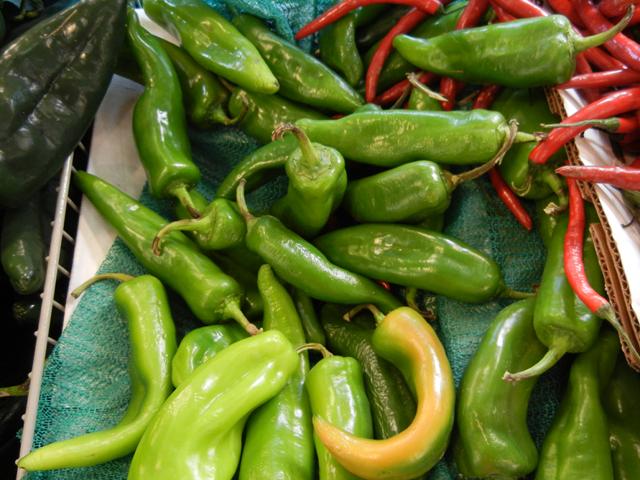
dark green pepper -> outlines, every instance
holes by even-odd
[[[181,384],[201,365],[232,344],[247,337],[246,331],[236,324],[225,324],[221,325],[212,325],[198,328],[191,331],[185,336],[179,344],[171,363],[171,378],[173,386],[177,388]]]
[[[243,88],[251,91],[272,94],[278,91],[280,85],[256,49],[234,26],[214,9],[202,0],[145,0],[143,6],[145,11],[150,18],[164,27],[180,41],[182,46],[200,65],[218,75],[227,79]]]
[[[602,404],[601,396],[609,381],[616,364],[616,358],[620,351],[620,346],[616,333],[605,327],[596,343],[587,351],[577,356],[571,367],[567,387],[551,427],[544,440],[535,479],[540,480],[558,480],[588,478],[603,480],[613,480],[614,478],[607,420]]]
[[[377,355],[372,344],[372,337],[374,330],[342,319],[346,309],[333,305],[326,305],[322,308],[321,315],[322,325],[326,333],[328,341],[327,346],[334,352],[341,355],[355,358],[360,364],[363,371],[365,386],[371,409],[375,438],[388,438],[401,432],[411,424],[416,412],[415,400],[402,375],[391,363]]]
[[[253,270],[242,264],[237,262],[234,258],[229,257],[228,252],[212,252],[207,252],[207,254],[225,273],[235,279],[241,286],[244,291],[244,310],[248,318],[261,317],[263,312],[263,303],[257,287],[257,275]],[[256,254],[254,254],[243,248],[252,256]],[[260,261],[261,259],[255,255]]]
[[[315,239],[314,244],[333,262],[342,267],[369,277],[408,287],[414,287],[445,296],[459,301],[471,303],[482,303],[498,296],[518,296],[519,294],[505,287],[499,267],[493,260],[481,252],[447,235],[410,226],[391,224],[365,224],[336,230]]]
[[[45,244],[41,221],[40,196],[37,194],[19,208],[5,210],[2,222],[2,230],[0,238],[0,256],[3,268],[9,279],[14,290],[21,295],[27,295],[39,292],[43,289],[46,271],[45,262]]]
[[[257,18],[247,15],[238,15],[233,20],[234,24],[256,47],[280,83],[279,95],[300,103],[310,105],[317,108],[343,113],[351,113],[359,106],[363,104],[363,99],[350,85],[324,64],[304,51],[273,33]]]
[[[212,261],[199,251],[196,245],[184,235],[179,232],[173,232],[164,240],[162,255],[155,255],[152,251],[151,244],[157,232],[167,223],[165,219],[108,183],[86,172],[79,171],[74,173],[75,183],[101,214],[115,229],[124,242],[143,266],[180,294],[196,317],[205,323],[214,323],[233,318],[252,334],[258,331],[246,318],[240,309],[243,292],[239,284],[232,278],[222,272]]]
[[[80,141],[93,120],[110,82],[115,67],[117,54],[125,36],[126,4],[125,0],[85,0],[39,23],[5,47],[0,55],[0,146],[0,205],[7,207],[19,206],[59,171],[65,160]]]
[[[366,302],[378,305],[387,312],[401,305],[394,296],[372,281],[362,276],[350,272],[333,264],[314,246],[287,228],[275,217],[268,215],[254,217],[248,210],[244,196],[244,183],[240,182],[237,197],[238,204],[247,224],[247,236],[245,240],[248,248],[262,257],[264,261],[270,265],[283,280],[306,293],[313,298],[334,303],[355,304]]]
[[[512,479],[520,478],[534,471],[538,460],[538,453],[527,426],[527,411],[529,399],[538,378],[531,378],[514,385],[501,380],[504,370],[516,370],[539,360],[543,356],[545,348],[537,338],[533,326],[533,314],[535,302],[533,298],[514,303],[501,311],[493,320],[465,371],[460,385],[456,421],[457,434],[453,451],[458,471],[466,478],[489,478]]]
[[[37,330],[38,326],[42,303],[41,295],[35,294],[30,296],[20,297],[14,301],[11,309],[13,318],[17,326],[21,328],[25,328],[33,331]],[[54,317],[50,320],[54,323]]]
[[[416,38],[406,35],[398,35],[392,44],[404,58],[421,69],[469,83],[482,84],[494,84],[518,88],[552,86],[568,81],[575,71],[576,55],[589,48],[603,44],[622,30],[628,22],[628,18],[609,30],[589,37],[582,37],[567,18],[561,15],[550,15],[543,17],[529,18],[448,32],[429,39]]]
[[[537,222],[537,228],[544,245],[548,248],[555,228],[561,216],[556,214],[557,210],[558,197],[554,195],[536,201],[535,206]]]
[[[260,480],[266,478],[286,478],[300,480],[312,480],[314,476],[314,453],[313,430],[308,395],[305,389],[305,379],[309,369],[309,362],[306,352],[299,356],[299,365],[284,388],[273,398],[254,412],[247,424],[239,473],[239,480]],[[276,329],[283,333],[296,348],[306,342],[301,323],[294,304],[285,287],[281,285],[269,265],[263,265],[258,272],[258,285],[265,307],[263,327],[266,331]]]
[[[359,49],[366,49],[384,37],[392,27],[396,24],[398,20],[408,12],[409,8],[401,5],[397,6],[393,6],[390,10],[379,16],[373,21],[357,31],[356,38],[356,42]]]
[[[116,289],[113,297],[120,314],[127,320],[130,346],[129,368],[132,394],[128,408],[118,425],[106,430],[90,433],[69,439],[52,443],[31,452],[18,461],[19,467],[31,471],[96,465],[130,454],[135,450],[144,432],[171,392],[171,360],[176,350],[176,334],[167,296],[163,286],[157,278],[149,275],[134,277],[118,274],[105,274],[94,277],[71,293],[76,296],[97,279],[114,279],[124,281]]]
[[[191,149],[187,133],[186,117],[183,105],[182,93],[178,77],[170,59],[158,39],[141,26],[134,8],[128,8],[128,33],[129,43],[140,67],[144,78],[145,89],[135,104],[133,115],[133,132],[137,149],[148,178],[150,192],[157,197],[175,197],[188,208],[193,216],[198,216],[188,191],[195,186],[201,178],[199,170],[191,158]]]
[[[324,331],[317,317],[313,300],[305,293],[299,289],[295,288],[291,288],[291,295],[302,324],[306,341],[312,343],[316,343],[325,344],[326,338]]]

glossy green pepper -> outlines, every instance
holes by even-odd
[[[291,295],[302,324],[306,341],[310,343],[315,343],[326,344],[326,337],[316,313],[313,301],[306,293],[297,288],[291,288]]]
[[[133,8],[128,8],[128,33],[129,43],[144,77],[145,90],[135,104],[133,115],[133,133],[137,149],[148,179],[150,192],[158,198],[175,196],[194,216],[198,215],[188,191],[195,186],[201,178],[200,171],[191,158],[191,149],[187,133],[186,119],[179,80],[171,61],[157,38],[142,27]]]
[[[148,16],[167,30],[180,40],[182,46],[200,65],[218,75],[225,78],[247,90],[271,95],[279,90],[279,83],[256,49],[233,25],[202,0],[145,0],[143,7]]]
[[[314,240],[314,244],[333,262],[342,267],[369,277],[408,287],[414,287],[445,296],[459,301],[471,303],[482,303],[498,296],[509,296],[515,293],[505,287],[499,267],[493,260],[481,252],[447,235],[410,226],[391,224],[364,224],[333,231]]]
[[[280,393],[263,405],[253,413],[247,424],[239,473],[239,480],[260,480],[266,478],[283,478],[301,480],[312,480],[314,476],[314,446],[309,399],[304,385],[309,366],[308,354],[304,353],[299,356],[298,367]],[[270,266],[264,264],[258,272],[258,285],[265,307],[263,327],[266,331],[275,330],[281,331],[296,348],[305,343],[304,332],[294,304],[285,287],[281,285]]]
[[[230,480],[236,470],[240,458],[243,427],[250,413],[280,392],[299,365],[298,356],[291,344],[281,332],[272,330],[236,342],[196,369],[168,398],[145,431],[132,460],[128,476],[128,480],[139,480],[152,478],[156,480],[193,480],[207,478]]]
[[[537,229],[543,242],[544,246],[548,248],[555,228],[561,216],[556,214],[556,208],[558,201],[558,197],[554,195],[550,195],[550,196],[540,200],[536,200],[535,205],[537,224]]]
[[[233,324],[223,324],[201,327],[190,331],[180,342],[171,363],[171,379],[174,387],[178,387],[201,365],[215,356],[230,345],[247,337],[247,333],[239,325]]]
[[[553,422],[544,440],[535,479],[540,480],[559,480],[585,478],[591,478],[601,480],[613,480],[614,478],[607,420],[602,404],[601,396],[615,368],[616,358],[620,351],[620,345],[616,333],[605,326],[596,343],[587,351],[578,355],[573,362],[570,370],[567,388]]]
[[[552,86],[568,81],[575,71],[576,55],[589,48],[603,44],[622,30],[628,21],[621,22],[611,29],[589,37],[582,37],[567,18],[561,15],[550,15],[543,17],[529,18],[448,32],[429,39],[416,38],[406,35],[398,35],[392,44],[404,58],[421,69],[469,83],[482,84],[494,84],[517,88]]]
[[[318,108],[343,113],[351,113],[359,106],[363,104],[363,99],[349,84],[324,64],[295,45],[288,42],[270,31],[260,19],[247,15],[238,15],[233,20],[234,24],[256,47],[280,83],[279,95],[295,101]]]
[[[178,76],[189,121],[194,125],[200,128],[209,128],[216,124],[233,125],[242,117],[229,118],[225,108],[231,94],[215,75],[201,66],[183,49],[161,38],[156,37],[169,57]]]
[[[426,93],[418,88],[412,88],[409,98],[407,102],[407,109],[411,110],[428,111],[442,111],[441,102]]]
[[[250,333],[256,333],[257,329],[246,318],[239,307],[244,293],[239,284],[232,278],[222,272],[212,261],[199,251],[196,245],[183,234],[179,232],[172,232],[163,243],[162,255],[155,255],[152,251],[151,245],[156,233],[167,223],[165,219],[108,183],[93,175],[78,170],[74,175],[74,182],[118,234],[137,259],[147,270],[155,275],[182,297],[196,317],[205,323],[214,323],[233,318],[237,321]]]
[[[326,333],[328,341],[327,347],[337,354],[355,358],[361,365],[364,377],[365,386],[371,409],[375,438],[388,438],[399,433],[408,427],[415,416],[416,410],[415,400],[402,375],[394,366],[375,352],[372,342],[373,328],[356,324],[353,319],[348,323],[342,318],[346,310],[335,305],[326,304],[322,309],[321,316],[322,325]]]
[[[394,296],[372,281],[362,276],[350,272],[333,264],[314,246],[287,228],[275,217],[268,215],[254,217],[248,210],[244,196],[244,183],[240,182],[237,197],[238,204],[247,224],[247,235],[245,240],[248,248],[262,257],[265,262],[271,265],[280,278],[316,299],[335,303],[352,304],[367,302],[376,304],[387,311],[397,308],[400,304]]]
[[[96,465],[133,453],[144,432],[171,392],[171,360],[176,350],[176,333],[166,293],[160,281],[151,275],[135,277],[116,274],[105,274],[94,277],[75,291],[76,295],[95,281],[101,279],[114,279],[124,281],[114,291],[114,301],[119,312],[127,320],[130,347],[129,372],[131,383],[131,398],[128,409],[118,424],[110,429],[90,433],[50,444],[33,451],[18,461],[19,467],[28,470],[46,470]]]
[[[288,178],[288,187],[285,196],[277,200],[271,208],[271,213],[282,221],[285,225],[304,237],[308,238],[317,235],[326,224],[330,216],[341,203],[347,187],[347,177],[344,158],[337,150],[315,143],[311,143],[305,133],[295,126],[290,124],[279,126],[273,136],[277,138],[288,132],[292,133],[297,139],[299,147],[291,153],[285,165],[285,171]]]
[[[303,119],[296,122],[312,141],[335,148],[350,160],[380,166],[391,167],[418,160],[428,160],[441,164],[467,165],[487,162],[496,156],[509,136],[510,130],[509,124],[500,113],[477,109],[470,111],[452,111],[448,112],[403,110],[382,110],[358,112],[336,120],[325,120]],[[518,133],[514,142],[531,141],[533,136]]]
[[[231,115],[238,116],[246,112],[236,126],[265,145],[271,141],[272,134],[276,127],[283,123],[294,123],[300,119],[307,118],[319,120],[327,119],[326,116],[304,105],[297,104],[277,95],[268,95],[248,92],[237,88],[232,94],[229,103],[229,111]]]
[[[537,338],[533,326],[533,313],[536,299],[531,298],[514,303],[502,310],[493,320],[465,371],[460,385],[456,421],[456,435],[453,449],[456,466],[464,478],[489,478],[512,479],[520,478],[534,471],[538,460],[538,452],[527,426],[527,411],[530,395],[537,381],[535,377],[513,385],[502,380],[503,371],[512,369],[516,370],[542,358],[545,348]]]
[[[605,390],[603,401],[609,427],[609,437],[612,453],[614,476],[615,480],[632,480],[640,477],[640,431],[640,413],[637,407],[637,401],[640,396],[640,375],[628,366],[622,355],[619,355],[616,367],[610,381]]]
[[[365,390],[361,367],[357,360],[351,357],[334,356],[325,349],[321,349],[324,357],[309,371],[305,385],[308,394],[313,415],[321,418],[355,435],[366,438],[372,438],[373,432],[370,407]],[[320,480],[358,480],[357,476],[351,474],[341,466],[327,450],[321,441],[314,435],[315,446],[318,460]]]

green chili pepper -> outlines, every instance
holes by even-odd
[[[200,366],[215,356],[230,345],[247,337],[247,333],[237,324],[226,324],[222,325],[212,325],[198,328],[191,331],[182,339],[172,360],[171,367],[171,379],[174,387],[178,387]]]
[[[291,288],[291,295],[300,318],[306,341],[312,343],[326,344],[326,337],[323,329],[317,317],[313,301],[306,293],[297,288]]]
[[[234,24],[256,47],[280,83],[279,95],[295,101],[323,109],[344,113],[351,113],[359,106],[363,104],[363,99],[349,84],[324,64],[304,51],[273,33],[257,18],[247,15],[238,15],[233,20]]]
[[[536,201],[535,206],[537,221],[537,229],[543,242],[544,246],[548,248],[555,228],[559,218],[563,217],[557,214],[557,209],[558,197],[552,194],[551,196]]]
[[[271,209],[271,213],[282,221],[285,225],[304,237],[313,237],[324,227],[333,211],[340,205],[347,187],[347,178],[344,159],[337,150],[315,143],[311,143],[305,133],[298,128],[290,124],[277,127],[274,137],[280,137],[288,132],[292,133],[296,138],[299,144],[298,148],[292,152],[285,165],[285,170],[289,181],[286,195],[275,202]]]
[[[323,29],[320,34],[319,43],[320,57],[325,64],[340,73],[345,79],[348,84],[356,88],[363,78],[364,70],[362,59],[356,45],[356,23],[354,15],[350,14]]]
[[[279,88],[278,82],[255,47],[228,21],[202,0],[145,0],[143,7],[149,17],[164,27],[177,38],[180,39],[182,46],[200,65],[218,75],[225,78],[247,90],[268,94],[276,93]]]
[[[344,308],[328,304],[322,307],[321,316],[322,324],[328,339],[328,347],[337,354],[355,358],[361,366],[363,371],[365,386],[371,409],[375,438],[388,438],[399,433],[408,427],[415,416],[416,410],[415,400],[400,372],[390,363],[376,354],[372,342],[374,330],[343,319]]]
[[[238,188],[238,204],[247,224],[247,235],[245,240],[248,248],[262,257],[264,261],[272,266],[277,274],[285,281],[316,299],[336,303],[356,304],[365,301],[379,305],[384,310],[390,311],[400,305],[394,296],[370,280],[357,274],[352,273],[333,264],[314,246],[287,228],[275,217],[268,215],[254,217],[248,210],[244,197],[243,181]]]
[[[243,293],[239,283],[221,271],[212,261],[199,251],[196,245],[180,232],[173,232],[164,240],[162,255],[156,255],[152,252],[151,245],[156,233],[167,223],[165,219],[108,183],[86,172],[79,171],[74,173],[75,183],[101,214],[116,230],[121,238],[138,260],[148,271],[157,276],[168,286],[180,294],[196,317],[206,323],[213,323],[232,318],[239,322],[250,333],[256,333],[257,329],[245,318],[240,309],[240,303]]]
[[[588,37],[582,37],[567,18],[561,15],[551,15],[543,17],[527,18],[513,21],[448,32],[429,39],[416,38],[406,35],[398,35],[392,44],[406,60],[422,69],[469,83],[484,84],[494,84],[518,88],[551,86],[568,81],[575,71],[576,55],[589,48],[600,45],[611,39],[625,27],[630,17],[604,32]]]
[[[439,101],[418,88],[412,88],[411,93],[409,97],[407,105],[407,109],[411,110],[426,111],[443,111],[440,101]]]
[[[567,387],[551,427],[544,440],[535,479],[540,480],[551,480],[587,478],[606,480],[614,478],[607,420],[601,401],[601,395],[613,372],[620,347],[617,335],[607,327],[601,333],[597,342],[587,351],[577,356],[571,367]]]
[[[129,471],[128,480],[138,480],[152,478],[156,480],[193,480],[207,478],[232,479],[240,458],[243,427],[250,413],[259,406],[278,394],[299,366],[299,359],[291,344],[281,332],[272,330],[236,342],[196,369],[173,393],[165,402],[146,430],[136,450]]]
[[[400,285],[422,289],[460,301],[471,303],[482,303],[498,296],[517,296],[521,295],[505,287],[498,264],[481,252],[447,235],[410,226],[391,224],[364,224],[336,230],[315,239],[314,244],[334,263],[362,275]]]
[[[257,276],[253,270],[229,257],[227,252],[207,252],[207,255],[228,275],[235,279],[241,286],[244,291],[244,295],[245,313],[248,318],[261,317],[263,312],[263,304],[262,299],[257,287]],[[261,262],[261,258],[244,248],[251,256],[256,256]]]
[[[500,172],[504,180],[515,193],[522,197],[530,199],[539,199],[549,196],[552,192],[559,196],[559,207],[566,207],[567,200],[563,187],[563,183],[554,171],[556,164],[564,163],[566,156],[563,150],[557,153],[549,164],[541,165],[535,165],[528,160],[529,154],[535,146],[534,142],[516,145],[510,149],[499,166]],[[492,105],[492,109],[501,113],[507,118],[514,119],[518,122],[520,128],[526,131],[536,131],[541,128],[541,124],[554,123],[558,121],[556,116],[549,109],[544,90],[540,89],[504,89],[497,97]]]
[[[637,401],[640,396],[640,375],[629,367],[623,357],[620,354],[612,377],[605,390],[603,402],[607,417],[609,428],[609,437],[612,453],[614,476],[615,480],[631,480],[640,478],[640,432],[640,413],[637,407]]]
[[[287,384],[277,395],[253,413],[247,425],[238,479],[245,480],[270,478],[286,478],[304,480],[314,479],[314,453],[313,430],[308,396],[305,390],[305,378],[309,369],[309,362],[306,354],[300,354],[299,365]],[[268,265],[263,265],[258,272],[258,285],[265,307],[263,327],[266,331],[276,329],[283,333],[296,348],[305,343],[304,332],[294,304],[286,289],[282,286]]]
[[[458,471],[466,478],[490,478],[513,479],[520,478],[534,471],[538,460],[538,453],[527,426],[527,411],[530,395],[537,381],[535,377],[514,385],[501,380],[504,370],[517,370],[541,359],[546,349],[537,338],[533,326],[533,313],[536,300],[532,298],[516,302],[502,310],[492,322],[465,371],[460,385],[456,424],[457,434],[453,450]]]
[[[342,429],[360,437],[369,438],[373,437],[373,431],[370,408],[363,381],[362,370],[357,360],[351,357],[334,356],[322,347],[323,357],[309,372],[305,384],[309,397],[311,409],[314,417],[319,417]],[[320,480],[358,480],[356,476],[345,470],[327,450],[314,433],[315,446],[318,460]]]
[[[307,118],[319,120],[326,119],[326,116],[306,106],[298,104],[276,95],[268,95],[248,92],[237,88],[231,96],[228,108],[232,116],[237,116],[246,112],[237,126],[246,133],[255,138],[260,142],[266,144],[270,142],[272,133],[279,124],[286,123],[293,123],[300,119]]]
[[[21,295],[27,295],[41,291],[44,285],[46,269],[45,264],[45,244],[43,231],[41,225],[40,195],[36,194],[19,208],[5,210],[2,222],[2,231],[0,237],[0,256],[3,268],[14,290]]]
[[[193,216],[199,215],[190,198],[189,191],[200,179],[200,171],[192,160],[180,85],[177,75],[169,57],[158,40],[142,27],[133,8],[128,8],[128,36],[131,47],[143,74],[145,86],[144,92],[135,104],[133,115],[133,131],[137,149],[148,178],[150,191],[155,197],[165,197],[174,196],[189,209]]]
[[[465,165],[486,162],[495,157],[505,143],[510,133],[509,124],[500,113],[477,109],[470,111],[455,111],[447,112],[404,110],[368,111],[358,112],[336,120],[325,120],[303,119],[296,122],[312,141],[335,148],[350,160],[380,166],[391,167],[418,160],[428,160],[441,164]],[[519,131],[514,142],[529,141],[534,137]]]
[[[34,294],[27,296],[18,298],[13,302],[11,310],[14,321],[18,327],[29,329],[33,331],[37,330],[38,326],[42,303],[42,300],[39,294]],[[51,321],[53,324],[56,320],[52,317]]]
[[[433,231],[438,232],[442,232],[444,228],[445,218],[444,214],[437,214],[426,218],[417,225],[419,227],[424,229]]]
[[[396,24],[398,20],[408,12],[409,8],[404,6],[399,5],[393,7],[383,15],[380,15],[370,23],[356,32],[356,41],[358,48],[365,49],[369,47],[385,36],[392,27]]]
[[[549,349],[544,357],[527,369],[517,373],[505,372],[505,379],[514,381],[539,375],[547,371],[567,352],[574,353],[584,352],[590,348],[597,339],[601,323],[601,319],[591,312],[574,293],[566,277],[564,267],[564,241],[568,223],[567,215],[563,214],[558,220],[549,244],[545,266],[538,292],[538,298],[534,313],[534,328],[539,339]],[[584,265],[591,285],[598,291],[603,292],[603,279],[593,242],[590,235],[585,242],[583,253]]]
[[[170,59],[179,79],[188,117],[191,123],[200,128],[210,128],[213,124],[233,125],[240,119],[241,115],[230,119],[224,108],[228,102],[230,94],[224,85],[210,72],[201,66],[183,49],[161,38],[156,37]]]
[[[129,368],[131,383],[131,399],[128,408],[120,422],[113,428],[80,436],[50,444],[33,451],[18,461],[19,467],[28,470],[45,470],[96,465],[124,456],[134,451],[144,432],[171,392],[171,360],[176,350],[175,329],[164,287],[158,279],[149,275],[134,277],[116,274],[103,274],[95,277],[77,289],[74,294],[78,294],[94,281],[104,278],[123,280],[114,293],[114,301],[121,315],[127,320],[130,346]]]

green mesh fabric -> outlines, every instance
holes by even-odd
[[[130,392],[127,369],[128,347],[126,323],[116,312],[112,297],[116,282],[106,281],[94,285],[82,297],[67,328],[47,360],[42,387],[34,447],[109,427],[118,422],[127,406]],[[544,261],[543,247],[536,233],[529,233],[520,227],[497,199],[487,181],[479,180],[458,188],[447,216],[447,232],[486,252],[501,265],[507,286],[528,291],[539,281]],[[437,306],[439,319],[436,326],[449,356],[457,385],[484,332],[493,318],[510,300],[503,300],[472,306],[438,297]],[[214,131],[190,131],[195,160],[202,169],[204,180],[198,189],[208,198],[212,197],[216,187],[235,163],[257,147],[256,142],[234,128],[221,128]],[[283,36],[287,36],[330,3],[304,0],[228,0],[225,5],[209,1],[228,15],[233,8],[269,19]],[[565,362],[561,362],[551,373],[544,376],[533,393],[529,415],[530,428],[539,446],[549,425],[558,402],[559,391],[564,381]],[[126,480],[130,456],[95,467],[30,473],[27,479],[84,480]],[[101,267],[100,272],[144,273],[142,268],[120,240],[116,240]],[[258,210],[265,208],[284,192],[284,180],[279,179],[251,194],[248,199],[251,207]],[[172,310],[180,337],[187,331],[199,325],[179,298],[171,294]],[[454,480],[457,471],[447,455],[429,474],[429,479]],[[145,188],[140,201],[169,218],[171,214],[168,203],[154,200]]]

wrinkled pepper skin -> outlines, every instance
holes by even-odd
[[[640,477],[640,413],[637,407],[637,400],[640,396],[640,375],[629,367],[620,355],[612,377],[605,390],[603,402],[607,417],[609,428],[609,438],[611,447],[614,475],[615,480],[632,480]]]
[[[191,331],[182,339],[172,360],[171,367],[171,377],[173,386],[177,388],[181,384],[201,365],[232,344],[249,336],[239,325],[233,324],[222,324],[220,325],[212,325],[198,328]]]
[[[256,49],[236,28],[213,8],[201,0],[145,0],[143,7],[148,16],[179,39],[183,48],[203,67],[245,89],[259,93],[272,94],[278,91],[280,85]]]
[[[501,114],[479,109],[471,111],[455,111],[447,112],[404,110],[370,111],[358,112],[336,120],[323,120],[303,119],[296,123],[309,137],[312,141],[335,148],[350,160],[385,167],[391,167],[418,160],[429,160],[439,164],[467,165],[477,163],[484,163],[495,157],[505,141],[508,130],[507,122]]]
[[[0,207],[18,207],[59,171],[68,155],[72,152],[90,125],[106,92],[115,67],[117,54],[125,38],[126,2],[122,0],[88,0],[79,3],[41,22],[6,46],[0,55],[0,142]]]
[[[457,433],[454,445],[454,457],[459,472],[466,478],[485,478],[518,479],[534,471],[538,460],[538,453],[527,426],[527,411],[530,395],[537,381],[536,377],[513,384],[503,381],[502,376],[505,370],[518,370],[538,361],[544,354],[545,348],[537,338],[533,326],[534,298],[515,302],[501,311],[492,322],[467,368],[461,382],[457,407],[456,429]]]
[[[606,328],[601,331],[599,340],[587,351],[578,355],[571,366],[567,387],[553,422],[543,443],[535,480],[561,480],[577,478],[591,478],[601,480],[613,480],[614,478],[607,420],[601,400],[601,396],[614,370],[620,346],[617,336],[611,329]]]
[[[276,396],[260,407],[253,413],[247,424],[239,473],[239,480],[285,479],[294,480],[314,480],[314,450],[313,431],[308,395],[305,389],[305,379],[309,369],[308,353],[299,354],[298,366],[283,389]],[[278,280],[270,266],[264,264],[258,272],[258,285],[265,307],[263,326],[264,331],[279,330],[296,348],[305,343],[304,331],[293,301],[285,288]]]
[[[199,367],[171,394],[145,431],[133,457],[129,471],[128,480],[196,480],[206,478],[214,478],[218,480],[230,480],[235,472],[240,458],[242,434],[246,419],[253,410],[279,393],[298,366],[300,361],[293,347],[283,334],[275,329],[236,342]]]
[[[167,296],[163,286],[158,279],[150,275],[143,275],[121,283],[114,292],[114,300],[120,314],[127,320],[130,346],[129,371],[131,383],[131,398],[128,409],[118,424],[112,428],[53,443],[33,451],[18,461],[19,466],[27,470],[46,470],[97,465],[132,453],[136,448],[145,430],[172,391],[171,376],[171,360],[176,350],[176,334]]]
[[[362,368],[365,386],[371,409],[375,438],[388,438],[399,433],[409,426],[415,415],[416,409],[415,400],[402,375],[395,367],[376,353],[372,343],[373,329],[364,327],[353,322],[347,322],[341,317],[346,309],[330,304],[323,307],[321,313],[321,320],[328,339],[327,347],[336,354],[355,358],[360,364]]]
[[[314,240],[314,244],[334,263],[357,273],[399,285],[418,288],[464,302],[473,303],[485,302],[501,294],[505,288],[498,265],[483,253],[447,235],[410,226],[391,224],[364,224],[337,230],[321,236]]]
[[[291,100],[321,109],[343,113],[350,113],[364,103],[362,97],[344,80],[332,70],[314,57],[270,31],[260,19],[247,15],[239,15],[232,20],[237,29],[250,40],[258,50],[271,70],[279,81],[280,87],[278,94]]]
[[[253,93],[237,88],[231,95],[228,108],[231,115],[235,117],[242,116],[242,120],[237,123],[237,127],[263,144],[271,142],[273,132],[277,126],[283,123],[294,123],[301,119],[308,118],[318,120],[326,119],[327,117],[307,106],[298,104],[277,95],[268,95],[257,93]]]
[[[319,361],[308,373],[305,385],[308,394],[313,415],[321,418],[355,435],[366,438],[372,438],[373,431],[370,408],[363,381],[362,371],[358,361],[351,357],[344,357],[332,355]],[[316,451],[318,460],[320,480],[356,480],[359,478],[351,474],[343,468],[327,450],[321,441],[314,435]]]

